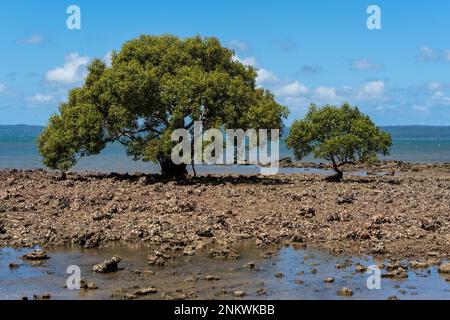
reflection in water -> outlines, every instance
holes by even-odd
[[[140,247],[96,249],[76,249],[48,250],[52,258],[44,262],[42,266],[33,266],[18,258],[31,249],[0,249],[0,299],[17,299],[50,293],[53,299],[108,299],[114,293],[122,289],[137,286],[144,288],[149,287],[157,287],[158,293],[145,297],[155,299],[188,297],[186,298],[225,299],[234,298],[233,291],[245,291],[247,299],[386,299],[391,296],[396,296],[400,299],[450,299],[450,284],[432,268],[428,270],[410,270],[407,279],[397,280],[382,278],[381,283],[381,290],[368,290],[366,283],[369,274],[356,272],[355,266],[358,262],[365,266],[381,264],[383,261],[375,261],[371,258],[361,258],[341,256],[336,257],[322,251],[297,249],[290,247],[272,251],[276,254],[268,258],[263,258],[263,250],[246,246],[239,249],[240,259],[231,261],[214,260],[202,254],[191,257],[184,257],[164,268],[148,266],[146,258],[152,250]],[[97,284],[98,290],[85,291],[69,290],[64,287],[67,277],[66,270],[71,264],[81,267],[82,277]],[[93,274],[89,267],[110,257],[115,254],[120,255],[123,259],[120,265],[124,269],[116,273],[106,274]],[[343,287],[350,288],[353,292],[353,297],[340,297],[335,293]],[[350,265],[342,269],[336,269],[336,264],[352,261]],[[21,266],[16,269],[8,269],[9,263],[17,263]],[[205,279],[209,274],[220,280],[209,281]],[[249,262],[254,262],[256,269],[248,269]],[[335,281],[327,284],[323,280],[330,277]]]

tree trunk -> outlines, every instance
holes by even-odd
[[[336,173],[336,174],[326,177],[325,180],[329,182],[340,182],[343,178],[343,171],[340,170],[333,156],[332,159],[333,169]]]
[[[59,180],[60,179],[62,181],[68,180],[67,179],[67,175],[65,171],[61,171],[60,174]]]
[[[178,165],[173,163],[170,157],[168,158],[164,157],[160,157],[158,160],[159,164],[160,162],[161,170],[161,174],[165,177],[169,178],[182,179],[186,179],[188,176],[187,168],[186,164],[180,164]]]

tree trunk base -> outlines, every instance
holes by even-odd
[[[160,159],[159,161],[161,168],[161,173],[163,177],[171,179],[187,179],[189,175],[187,171],[187,166],[184,164],[180,164],[178,165],[173,163],[171,159],[167,159]]]
[[[333,175],[329,176],[328,175],[325,179],[325,181],[330,182],[341,182],[343,178],[343,173],[341,172],[339,172]]]

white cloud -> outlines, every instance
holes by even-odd
[[[312,102],[309,98],[302,96],[298,96],[300,97],[286,97],[283,99],[284,103],[290,107],[297,108],[307,109],[307,108],[310,104]]]
[[[81,56],[77,53],[71,53],[65,57],[65,62],[63,66],[49,71],[47,72],[45,77],[47,81],[52,83],[67,84],[73,84],[82,81],[86,74],[86,67],[90,60],[89,57]]]
[[[238,61],[244,65],[253,67],[258,69],[257,72],[257,77],[256,81],[259,86],[266,84],[270,85],[271,84],[275,84],[279,81],[276,75],[272,72],[266,69],[262,68],[258,68],[257,60],[253,57],[240,58],[239,56],[235,55],[233,58],[234,61]]]
[[[374,81],[368,82],[364,84],[360,91],[360,96],[362,97],[366,96],[371,97],[380,96],[384,93],[385,87],[385,83],[382,81],[377,80],[379,81]]]
[[[276,75],[270,71],[262,68],[260,69],[259,69],[257,73],[258,73],[257,78],[256,80],[258,85],[269,84],[274,84],[278,82],[278,79]]]
[[[318,99],[327,101],[332,102],[338,100],[339,98],[336,93],[336,89],[331,87],[320,86],[316,88],[314,92],[314,96]]]
[[[52,101],[53,97],[50,95],[37,94],[29,98],[27,98],[27,101],[33,103],[47,103],[51,101]]]
[[[112,55],[113,51],[112,50],[108,52],[104,55],[104,56],[102,60],[106,65],[108,67],[110,67],[112,64]]]
[[[381,64],[377,64],[372,62],[365,58],[361,59],[355,59],[351,60],[351,69],[356,70],[366,70],[379,69],[383,67]]]
[[[38,34],[33,34],[33,35],[27,38],[21,39],[17,41],[18,44],[23,45],[37,45],[42,44],[44,39],[42,35]]]
[[[424,62],[450,62],[450,49],[444,50],[435,50],[427,46],[422,46],[419,50],[420,54],[419,52],[418,60]]]
[[[433,94],[432,99],[433,100],[437,103],[441,105],[450,105],[450,98],[441,91],[438,91]]]
[[[233,58],[234,61],[237,61],[243,64],[243,65],[255,67],[257,66],[256,59],[254,57],[240,58],[239,56],[235,55]]]
[[[432,49],[430,47],[426,46],[421,46],[419,50],[420,51],[419,60],[424,61],[428,61],[434,59],[434,53]]]
[[[309,90],[306,86],[296,81],[293,82],[285,85],[276,90],[275,93],[280,96],[291,97],[293,97],[307,94]]]

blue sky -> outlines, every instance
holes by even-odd
[[[292,112],[287,123],[304,115],[309,103],[326,104],[339,104],[346,101],[358,106],[380,125],[418,124],[439,125],[450,125],[450,2],[445,0],[417,1],[383,1],[379,0],[277,1],[273,0],[247,1],[220,0],[174,1],[104,1],[78,0],[38,1],[10,0],[0,2],[0,38],[3,43],[0,52],[0,124],[46,124],[49,115],[57,111],[59,102],[64,100],[68,89],[81,85],[89,59],[100,57],[107,60],[109,51],[120,49],[122,43],[141,34],[156,34],[169,33],[184,37],[197,35],[218,37],[224,45],[234,49],[238,59],[259,69],[258,84],[273,91],[279,102],[289,107]],[[69,30],[66,26],[66,9],[71,3],[81,7],[81,30]],[[366,9],[371,3],[381,7],[381,30],[369,30],[366,25],[367,16]]]

